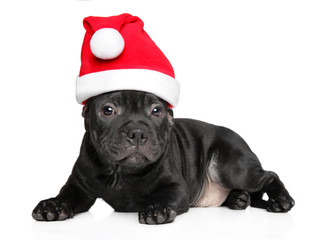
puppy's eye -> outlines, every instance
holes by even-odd
[[[102,108],[102,114],[105,116],[110,116],[114,114],[115,114],[115,110],[110,106],[106,106]]]
[[[162,115],[162,111],[161,108],[157,107],[155,107],[154,109],[153,107],[152,114],[153,115],[157,117],[160,117]]]

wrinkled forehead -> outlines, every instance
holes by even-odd
[[[129,108],[131,109],[144,108],[150,106],[154,104],[159,104],[167,107],[167,103],[163,100],[152,94],[138,91],[117,91],[115,92],[107,93],[97,96],[95,101],[96,105],[96,108],[101,107],[106,104],[113,104],[117,107]]]

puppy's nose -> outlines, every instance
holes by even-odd
[[[139,146],[143,145],[146,140],[147,140],[147,136],[146,135],[142,129],[136,128],[137,129],[132,129],[128,132],[127,137],[127,139],[130,143],[134,145]]]

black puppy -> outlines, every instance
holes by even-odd
[[[263,170],[258,159],[241,137],[229,129],[194,120],[184,119],[174,119],[172,111],[166,102],[151,94],[133,91],[120,91],[100,95],[87,100],[83,110],[86,132],[83,140],[79,157],[67,182],[62,188],[57,197],[41,201],[32,212],[33,219],[44,221],[63,220],[71,218],[74,214],[87,211],[94,203],[97,198],[102,198],[117,211],[128,212],[139,212],[139,223],[156,224],[172,222],[176,216],[185,212],[192,206],[216,206],[225,205],[232,209],[245,209],[248,205],[264,208],[271,212],[288,212],[294,205],[294,201],[277,175],[273,172]],[[261,199],[264,192],[270,197],[267,202]]]

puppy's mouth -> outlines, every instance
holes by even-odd
[[[121,165],[130,166],[141,166],[146,165],[155,161],[156,155],[157,157],[159,151],[149,150],[145,147],[138,147],[134,146],[126,148],[122,148],[113,146],[110,146],[110,155],[114,158],[115,162]]]
[[[150,163],[150,161],[143,155],[139,153],[133,153],[122,159],[118,161],[119,164],[123,166],[137,166],[146,165]]]

